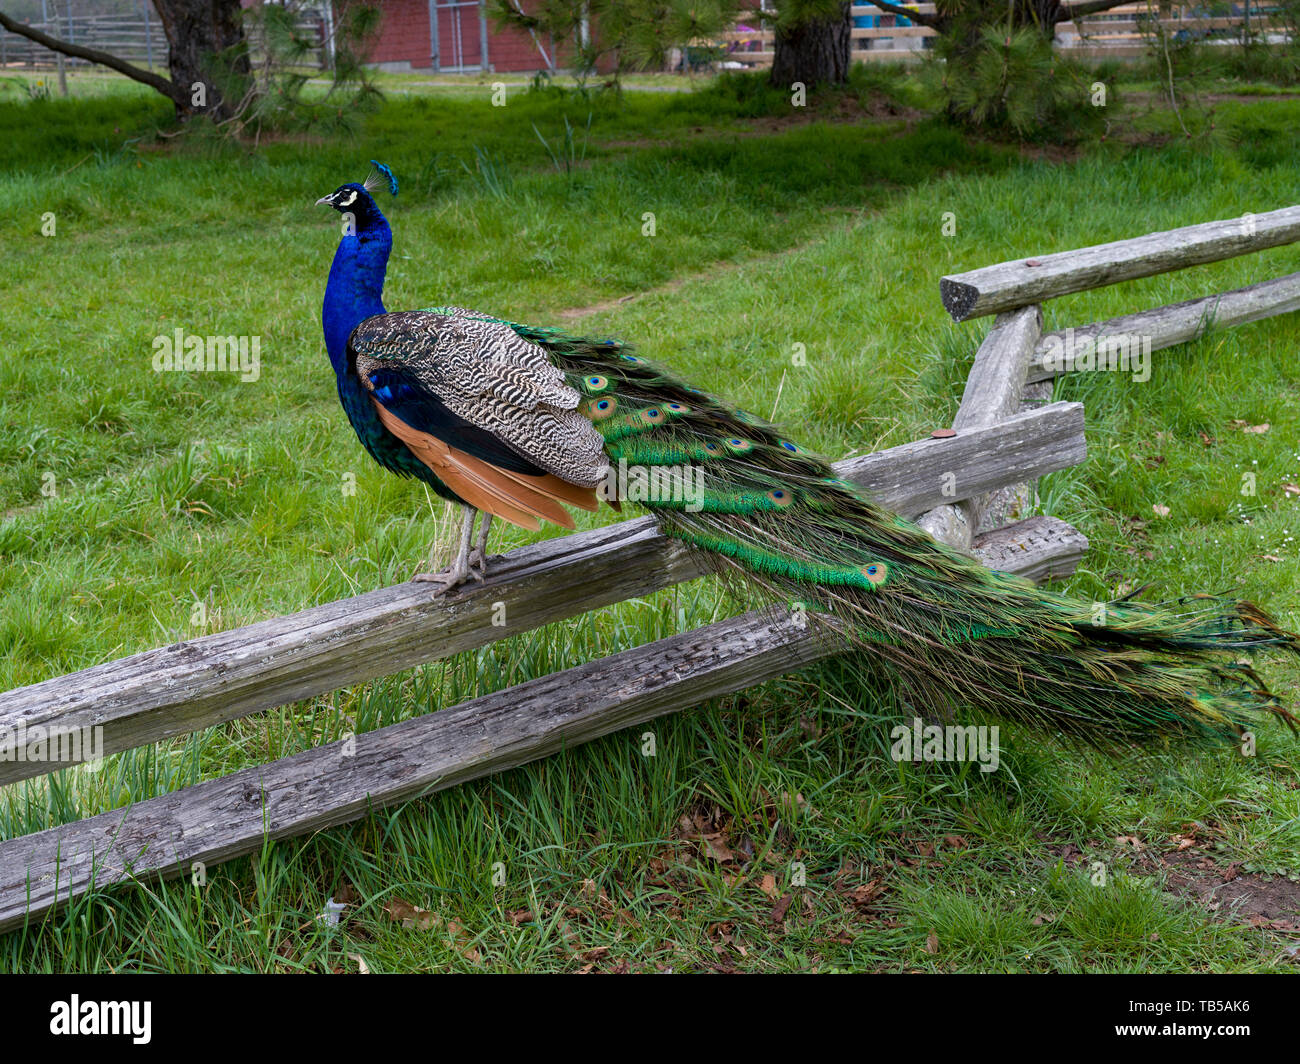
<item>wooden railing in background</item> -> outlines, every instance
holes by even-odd
[[[168,43],[160,20],[149,4],[142,4],[138,12],[98,15],[75,15],[28,23],[33,27],[57,39],[108,52],[139,67],[165,73],[168,63]],[[69,69],[90,67],[88,61],[62,56],[24,37],[0,29],[0,70],[56,69],[61,63]],[[326,42],[327,24],[321,13],[312,9],[303,9],[297,21],[298,28],[307,38],[318,42],[316,52],[305,60],[308,65],[326,66]],[[260,51],[255,38],[251,43],[255,56]]]

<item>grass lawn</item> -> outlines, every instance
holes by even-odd
[[[1300,163],[1300,98],[1220,102],[1216,142],[1099,143],[1054,162],[1035,152],[970,140],[926,116],[871,117],[853,105],[785,115],[763,94],[733,88],[595,95],[516,91],[494,108],[487,89],[399,93],[345,130],[265,138],[254,150],[208,141],[157,141],[168,106],[145,91],[103,79],[72,101],[0,101],[0,238],[9,253],[0,368],[0,690],[404,580],[454,527],[440,499],[373,466],[340,411],[319,327],[320,299],[339,231],[317,198],[383,159],[401,178],[386,299],[390,310],[455,302],[512,318],[618,336],[835,458],[904,442],[950,421],[986,321],[953,326],[937,299],[940,275],[1012,258],[1291,205]],[[1189,900],[1187,887],[1234,865],[1239,886],[1300,898],[1300,741],[1267,724],[1256,757],[1151,755],[1115,762],[1004,728],[1001,771],[890,761],[888,731],[901,717],[886,671],[862,675],[842,661],[654,722],[657,756],[642,757],[640,729],[213,868],[202,890],[179,881],[94,895],[32,928],[0,937],[0,971],[333,971],[522,970],[1256,971],[1294,967],[1294,936]],[[1041,482],[1042,509],[1077,524],[1093,547],[1066,589],[1095,600],[1150,582],[1149,597],[1235,591],[1299,628],[1300,321],[1293,313],[1156,354],[1150,382],[1101,373],[1060,380],[1056,396],[1087,404],[1089,462]],[[700,581],[409,672],[115,757],[95,776],[78,769],[0,790],[0,838],[36,831],[425,712],[717,618],[736,608],[714,584]],[[1296,246],[1049,303],[1048,327],[1064,327],[1300,270]],[[175,331],[261,337],[260,375],[154,373],[152,339]],[[1300,668],[1279,660],[1264,669],[1277,691],[1297,702]],[[336,929],[314,919],[331,895],[351,903]],[[536,537],[508,528],[493,541],[502,551]],[[807,366],[791,366],[792,344],[806,345]]]

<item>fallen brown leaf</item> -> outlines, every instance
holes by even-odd
[[[781,924],[784,920],[793,900],[793,895],[787,894],[780,898],[773,906],[770,913],[770,919],[773,924]]]
[[[845,894],[855,907],[862,908],[866,907],[884,892],[884,887],[880,878],[870,880],[867,884],[859,885]]]
[[[702,835],[702,837],[710,856],[720,863],[729,863],[736,861],[735,855],[723,838],[722,832]]]
[[[394,922],[398,922],[403,928],[414,928],[420,930],[428,930],[440,924],[440,918],[435,914],[412,904],[399,897],[394,897],[384,906],[384,910]]]

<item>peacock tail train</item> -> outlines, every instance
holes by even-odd
[[[811,615],[829,618],[865,652],[880,655],[902,680],[913,706],[964,705],[990,715],[1107,748],[1189,740],[1235,741],[1264,714],[1273,714],[1294,729],[1296,722],[1242,656],[1272,646],[1300,652],[1300,641],[1252,604],[1199,595],[1168,606],[1121,600],[1096,604],[1051,592],[1015,576],[991,571],[874,503],[863,490],[836,475],[828,462],[783,436],[778,428],[680,381],[618,341],[586,339],[451,308],[430,311],[507,325],[519,336],[542,347],[583,399],[581,408],[603,436],[612,465],[673,472],[680,490],[635,500],[653,514],[664,532],[707,554],[718,569],[736,569],[778,600],[804,602]]]

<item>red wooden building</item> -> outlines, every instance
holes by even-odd
[[[382,18],[379,36],[369,54],[369,62],[387,70],[422,70],[451,72],[478,71],[520,72],[553,69],[557,64],[554,41],[522,31],[499,29],[489,17],[481,0],[378,0]]]

